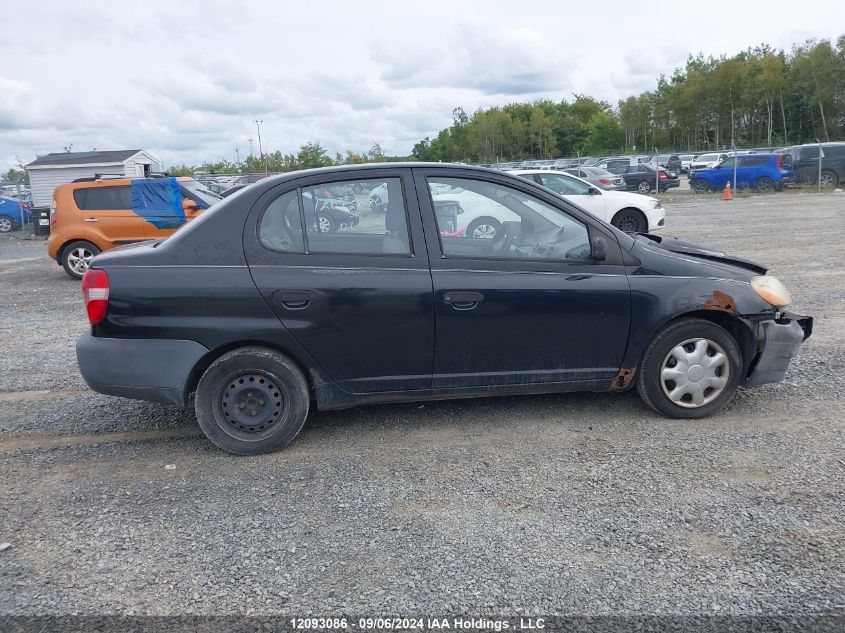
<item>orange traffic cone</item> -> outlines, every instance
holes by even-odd
[[[733,197],[732,192],[730,181],[727,181],[726,186],[724,189],[722,199],[725,200],[732,200]]]

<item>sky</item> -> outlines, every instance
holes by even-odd
[[[424,3],[367,1],[201,0],[87,2],[0,0],[4,36],[0,40],[0,171],[71,144],[74,151],[142,148],[161,158],[167,165],[241,158],[259,151],[255,120],[264,121],[260,128],[263,151],[295,152],[303,142],[317,141],[330,152],[365,151],[376,141],[388,154],[407,155],[418,141],[450,124],[453,108],[474,109],[542,98],[561,100],[582,93],[612,102],[655,87],[657,76],[683,66],[689,54],[731,55],[764,42],[784,50],[808,38],[835,38],[845,33],[845,2],[835,0],[656,2],[544,2],[428,0]]]

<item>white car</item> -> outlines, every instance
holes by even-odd
[[[508,172],[540,184],[595,216],[626,232],[649,232],[661,229],[665,224],[665,212],[659,200],[653,197],[630,192],[601,190],[582,179],[566,173],[537,170],[513,170]]]
[[[731,156],[731,153],[723,152],[716,153],[709,153],[697,155],[689,164],[688,171],[693,171],[697,169],[706,169],[714,167]]]

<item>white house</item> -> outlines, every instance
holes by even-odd
[[[143,177],[162,170],[160,161],[144,150],[131,149],[129,150],[53,153],[41,156],[25,167],[29,173],[33,207],[50,207],[54,188],[58,185],[71,182],[79,178],[90,178],[100,175],[135,177]]]

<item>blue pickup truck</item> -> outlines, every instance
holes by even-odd
[[[760,153],[731,157],[712,168],[693,170],[689,176],[691,188],[698,192],[704,192],[724,189],[728,181],[734,189],[740,187],[751,188],[759,192],[779,191],[785,186],[796,181],[792,165],[788,163],[789,155],[781,153]],[[736,160],[736,180],[734,180],[734,164]]]

